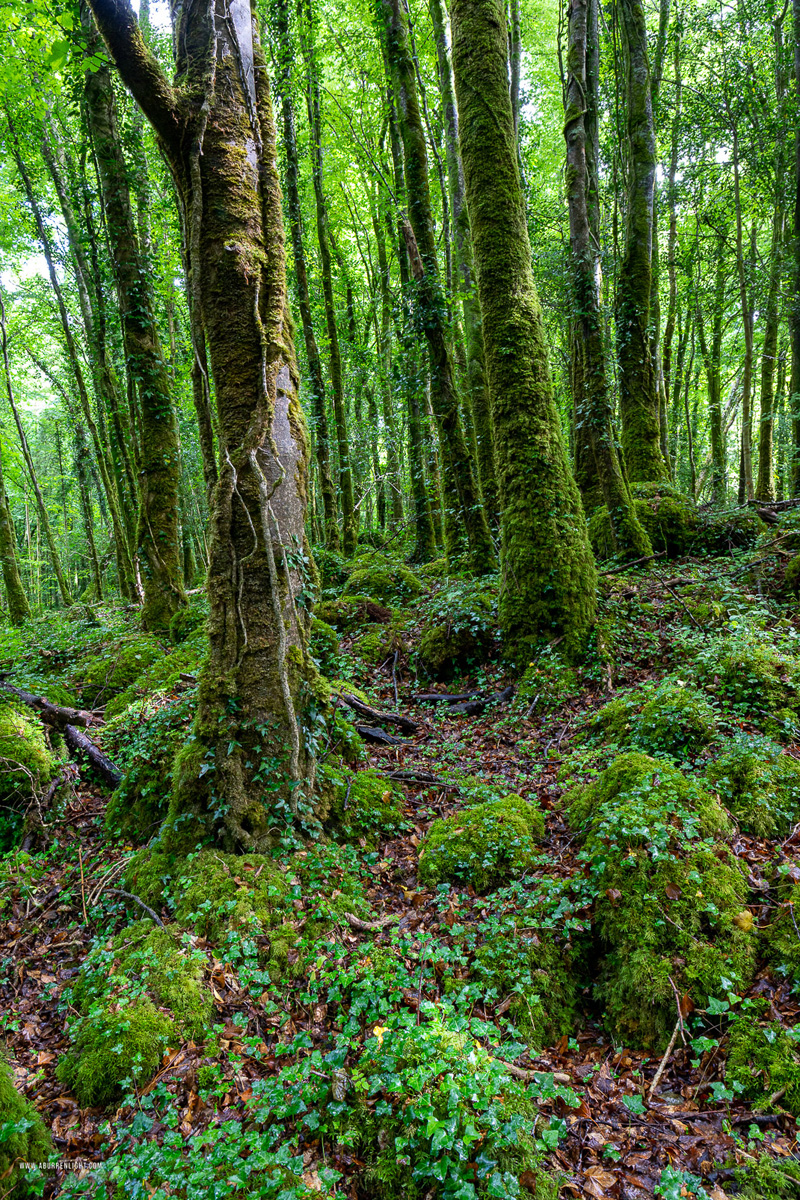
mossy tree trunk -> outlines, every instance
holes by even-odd
[[[643,0],[616,0],[615,9],[622,37],[624,68],[624,93],[627,128],[627,166],[625,250],[617,284],[616,303],[617,352],[619,367],[619,398],[625,466],[630,481],[657,481],[668,477],[662,453],[658,394],[651,339],[654,190],[656,160],[650,74],[647,50],[647,33]]]
[[[297,395],[297,375],[287,301],[280,189],[277,177],[275,131],[266,69],[248,6],[194,5],[179,10],[174,31],[179,85],[174,90],[147,49],[127,0],[90,0],[94,15],[120,74],[152,124],[175,179],[189,237],[190,286],[197,283],[215,387],[220,441],[220,472],[212,503],[208,577],[210,654],[202,670],[193,737],[177,760],[169,818],[162,840],[181,849],[208,837],[233,850],[262,850],[274,842],[274,826],[283,827],[297,811],[303,786],[313,774],[313,758],[302,734],[302,692],[315,678],[307,650],[307,623],[295,600],[303,585],[301,570],[308,470],[307,438]]]
[[[509,650],[520,655],[537,639],[563,636],[567,654],[578,654],[595,614],[595,572],[580,497],[568,463],[550,376],[543,318],[534,281],[524,198],[518,168],[507,69],[507,37],[503,0],[453,0],[451,11],[454,74],[460,118],[460,141],[481,308],[500,491],[502,540],[500,618]]]
[[[17,626],[23,624],[31,615],[31,611],[21,578],[17,557],[16,536],[5,484],[1,450],[0,453],[0,563],[6,595],[10,624]]]
[[[329,550],[341,549],[336,494],[331,471],[330,442],[322,362],[313,324],[303,232],[302,214],[298,184],[299,169],[291,70],[292,43],[290,38],[288,5],[286,0],[273,0],[278,59],[280,64],[277,88],[281,103],[286,172],[287,206],[292,244],[297,301],[302,324],[308,369],[311,405],[314,416],[314,442],[324,514],[324,541]]]
[[[329,223],[324,187],[324,175],[320,89],[314,44],[313,13],[310,0],[306,0],[301,9],[301,43],[306,69],[306,96],[310,134],[310,147],[323,298],[328,344],[328,357],[338,455],[338,473],[342,518],[342,548],[346,556],[351,556],[356,550],[358,527],[353,478],[352,461],[343,379],[341,353],[334,296]]]
[[[586,110],[595,98],[588,82],[587,51],[590,38],[596,43],[598,34],[597,0],[571,0],[568,12],[568,43],[564,133],[567,145],[566,185],[569,210],[574,313],[581,368],[575,372],[580,391],[575,400],[581,423],[588,435],[604,500],[608,510],[616,554],[637,559],[653,552],[650,542],[638,518],[615,444],[604,341],[600,286],[601,275],[599,245],[590,223],[589,195],[592,183],[587,160]]]
[[[166,631],[175,612],[187,603],[184,589],[179,530],[180,449],[177,419],[155,317],[150,268],[140,246],[128,185],[128,169],[122,150],[110,71],[106,66],[85,72],[84,98],[96,156],[121,319],[127,377],[137,396],[141,449],[138,500],[137,553],[144,591],[142,622],[148,631]],[[100,48],[99,37],[87,8],[83,10],[89,53]]]
[[[374,317],[379,368],[379,383],[386,450],[386,488],[392,520],[397,523],[403,521],[403,499],[400,454],[400,439],[392,400],[391,377],[392,362],[391,355],[391,275],[387,253],[385,223],[388,212],[382,211],[383,192],[378,195],[377,211],[373,210],[372,221],[375,235],[378,264],[378,282],[380,290],[380,306]]]
[[[800,496],[800,122],[795,128],[794,149],[792,234],[791,248],[792,268],[790,318],[791,360],[789,394],[789,410],[792,434],[792,453],[790,466],[791,496]],[[794,75],[794,98],[796,104],[800,104],[800,0],[792,0],[793,55]]]
[[[403,230],[414,287],[414,295],[419,324],[423,327],[430,357],[431,403],[440,434],[447,480],[454,487],[456,511],[449,513],[448,528],[453,539],[464,531],[468,544],[471,563],[476,572],[483,573],[492,570],[495,561],[494,550],[461,419],[447,330],[447,307],[439,274],[430,191],[425,136],[418,100],[415,73],[409,45],[407,21],[399,0],[381,0],[380,10],[382,15],[387,57],[394,87],[403,152],[409,219],[404,221]]]

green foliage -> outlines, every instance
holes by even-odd
[[[497,613],[497,582],[485,578],[478,581],[451,579],[438,591],[425,607],[425,620],[417,654],[421,667],[433,677],[443,679],[450,678],[458,671],[477,666],[495,656],[499,649],[501,639]]]
[[[36,714],[19,704],[11,702],[3,695],[0,699],[0,851],[9,849],[17,840],[26,808],[57,774],[60,764],[60,757],[50,748],[41,722]]]
[[[185,641],[199,631],[205,630],[207,624],[209,608],[205,592],[189,598],[189,603],[177,610],[171,619],[169,629],[171,638],[174,643],[179,644]]]
[[[376,833],[391,836],[407,826],[403,816],[403,798],[392,783],[370,768],[350,772],[324,764],[320,769],[320,789],[329,796],[329,822],[333,835],[344,840],[375,839]]]
[[[82,695],[85,705],[97,705],[122,692],[137,680],[148,667],[163,655],[164,649],[154,636],[144,634],[137,634],[124,637],[106,647],[100,653],[88,659],[83,669],[83,684]]]
[[[576,673],[573,667],[564,662],[559,655],[548,647],[535,660],[530,662],[518,684],[517,697],[517,707],[532,714],[557,707],[579,693]]]
[[[753,1009],[740,1013],[732,1023],[725,1069],[726,1081],[740,1085],[743,1096],[753,1102],[759,1108],[768,1108],[778,1105],[796,1116],[800,1115],[800,1027],[785,1029],[780,1021],[758,1020],[767,1016],[769,1006],[766,1001],[759,1001]],[[783,1093],[770,1105],[770,1097],[779,1092]]]
[[[367,595],[360,595],[325,601],[316,606],[315,613],[316,617],[330,626],[340,633],[347,633],[359,628],[366,622],[377,622],[388,623],[392,617],[392,610],[377,602]]]
[[[535,857],[534,843],[544,835],[544,817],[536,806],[513,794],[501,800],[484,803],[461,811],[450,817],[433,822],[420,848],[419,873],[421,879],[430,884],[446,881],[472,883],[478,892],[484,892],[523,870]]]
[[[141,672],[133,682],[120,693],[110,698],[105,707],[105,715],[108,721],[124,713],[130,718],[129,708],[140,698],[169,693],[177,689],[186,687],[187,683],[182,676],[197,677],[208,652],[208,639],[204,628],[192,634],[176,648],[155,659],[151,665]]]
[[[403,563],[374,554],[358,560],[343,589],[343,597],[359,597],[364,596],[375,597],[381,604],[405,603],[419,596],[424,586],[417,576]]]
[[[645,686],[621,695],[601,708],[589,722],[589,735],[592,740],[637,748],[649,753],[665,754],[680,761],[690,753],[695,753],[713,740],[716,732],[715,713],[701,692],[672,675],[663,680],[657,687]]]
[[[753,509],[743,508],[722,513],[711,510],[699,511],[697,526],[691,549],[713,555],[725,554],[735,549],[751,549],[764,532],[765,524]]]
[[[11,1068],[0,1050],[0,1176],[5,1200],[18,1200],[35,1193],[26,1181],[26,1175],[19,1168],[19,1162],[45,1162],[53,1156],[54,1151],[50,1136],[40,1115],[30,1102],[15,1089]]]
[[[328,623],[316,617],[312,617],[309,642],[309,649],[323,675],[328,676],[336,676],[340,671],[339,640],[336,632]]]
[[[698,683],[717,698],[722,705],[755,718],[768,733],[786,729],[787,721],[791,724],[800,701],[800,665],[792,647],[784,646],[775,635],[742,620],[732,626],[730,633],[714,638],[698,639],[691,647],[691,659],[687,669]]]
[[[556,1043],[559,1038],[572,1032],[575,1021],[580,983],[580,974],[574,953],[549,935],[531,930],[522,930],[511,933],[490,936],[477,952],[474,963],[474,974],[492,1001],[498,1002],[513,997],[508,1014],[530,1046],[538,1048]]]
[[[740,1200],[800,1200],[800,1164],[794,1157],[780,1158],[765,1153],[758,1156],[757,1160],[735,1170],[735,1176]]]
[[[738,735],[724,744],[724,751],[707,766],[706,779],[743,829],[762,837],[785,836],[800,817],[800,763],[782,751],[780,746],[766,737],[743,734]]]
[[[800,883],[788,887],[784,884],[781,897],[782,902],[765,933],[769,959],[781,968],[783,973],[794,980],[800,977],[800,938],[797,931],[800,926]]]

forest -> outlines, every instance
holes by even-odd
[[[800,208],[800,0],[340,0],[0,0],[0,1199],[93,1197],[109,1200],[575,1200],[800,1200]]]

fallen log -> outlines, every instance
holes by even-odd
[[[456,694],[438,693],[429,693],[411,696],[410,698],[413,702],[420,703],[440,703],[453,704],[467,701],[475,699],[485,698],[485,694],[479,691],[474,691],[469,693]]]
[[[377,724],[391,724],[401,729],[405,732],[412,734],[418,732],[418,724],[410,718],[398,713],[377,711],[348,693],[337,693],[337,698],[351,708],[359,715]]]
[[[402,739],[388,734],[379,728],[361,725],[355,725],[356,732],[366,741],[377,744],[394,746],[395,745],[403,745]]]
[[[449,712],[467,716],[477,716],[482,715],[488,705],[504,703],[511,699],[516,691],[514,685],[510,685],[499,693],[480,699],[471,700],[464,703],[451,705]]]
[[[122,781],[122,773],[110,759],[102,753],[87,735],[73,725],[69,724],[64,727],[65,741],[72,757],[77,759],[84,758],[107,786],[116,789]]]
[[[91,712],[53,704],[44,697],[30,693],[6,682],[0,682],[0,691],[12,695],[27,706],[32,708],[38,712],[47,725],[62,729],[69,725],[86,728],[92,725],[95,718]]]

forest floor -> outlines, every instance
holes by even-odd
[[[424,689],[413,669],[414,608],[410,605],[396,649],[375,666],[358,656],[360,630],[343,635],[338,666],[376,709],[400,711],[418,724],[417,732],[390,746],[369,745],[357,770],[429,773],[434,782],[392,781],[402,794],[398,828],[354,837],[343,848],[324,841],[293,853],[292,930],[281,978],[264,969],[263,947],[201,923],[180,922],[213,1004],[212,1029],[170,1041],[153,1076],[131,1082],[112,1103],[85,1107],[55,1073],[81,1015],[73,991],[84,963],[145,914],[138,901],[116,891],[135,848],[110,836],[103,821],[108,795],[86,769],[64,766],[58,803],[46,820],[50,844],[27,855],[12,850],[2,859],[3,896],[0,929],[2,1026],[17,1088],[43,1116],[62,1164],[27,1186],[46,1195],[223,1195],[468,1197],[470,1172],[479,1194],[594,1197],[799,1196],[793,1172],[771,1174],[771,1161],[792,1163],[798,1156],[795,1078],[733,1088],[725,1062],[733,1008],[763,1000],[769,1020],[790,1033],[800,1021],[797,978],[762,955],[739,991],[732,984],[698,1014],[676,988],[672,1047],[629,1044],[612,1028],[585,970],[568,1030],[544,1047],[521,1027],[516,999],[535,987],[530,978],[518,988],[474,974],[475,952],[494,939],[555,937],[577,944],[591,931],[597,898],[586,888],[589,872],[561,798],[576,779],[592,778],[620,747],[602,742],[587,750],[585,731],[593,713],[610,700],[676,671],[691,672],[692,650],[738,625],[793,638],[800,629],[794,606],[764,596],[737,556],[714,559],[685,560],[607,575],[601,583],[601,630],[613,627],[615,648],[544,704],[530,682],[525,696],[470,716],[411,699]],[[483,1046],[474,1150],[459,1125],[455,1142],[428,1129],[429,1158],[461,1160],[464,1171],[403,1182],[403,1152],[417,1171],[421,1117],[399,1129],[400,1179],[375,1169],[382,1151],[343,1112],[357,1091],[365,1128],[381,1116],[381,1088],[363,1084],[372,1060],[387,1077],[379,1052],[403,1031],[422,1045],[426,1028],[460,1030],[461,1041],[430,1043],[433,1062],[415,1061],[418,1093],[435,1093],[448,1063],[463,1108],[469,1089],[452,1063]],[[420,880],[419,855],[433,822],[512,792],[538,804],[546,824],[534,860],[494,891]],[[768,927],[787,903],[773,881],[776,861],[790,879],[800,878],[800,826],[760,837],[739,821],[726,843],[749,884],[754,928]],[[530,1119],[519,1136],[531,1153],[482,1176],[480,1119],[516,1085]],[[498,661],[458,673],[446,689],[498,693],[511,679]],[[544,884],[562,891],[558,921],[536,927],[526,903]],[[251,1179],[247,1173],[267,1132],[273,1158]],[[739,732],[763,732],[743,711],[729,709]],[[800,737],[782,737],[782,754],[800,759]],[[157,914],[168,925],[176,919],[166,894]],[[39,625],[35,652],[51,654]],[[411,1092],[392,1120],[415,1100]],[[320,923],[321,897],[330,902]]]

